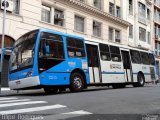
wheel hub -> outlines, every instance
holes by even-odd
[[[79,77],[75,77],[74,80],[74,86],[77,88],[81,88],[82,87],[82,83],[80,78]]]

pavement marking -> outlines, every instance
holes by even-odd
[[[60,120],[65,119],[77,117],[88,115],[94,114],[86,111],[80,110],[79,111],[75,111],[66,113],[62,113],[54,115],[44,116],[44,119],[47,120],[54,120],[52,119],[57,120],[59,120],[62,119]],[[27,120],[34,120],[32,119],[24,119]]]
[[[0,97],[0,101],[3,100],[8,100],[19,99],[15,97],[11,98],[5,98],[1,97],[3,98]]]
[[[31,104],[35,104],[44,103],[48,103],[45,101],[29,101],[31,102],[26,102],[12,103],[4,104],[0,104],[0,108],[4,107],[17,106]]]
[[[2,103],[8,103],[15,102],[19,102],[30,101],[30,99],[22,99],[20,100],[9,100],[5,101],[7,100],[3,101],[0,101],[0,105]]]
[[[86,111],[80,110],[78,111],[69,112],[65,113],[60,113],[63,114],[78,114],[81,115],[79,114],[84,115],[88,115],[93,113],[91,113]]]
[[[0,115],[4,115],[15,114],[26,113],[31,112],[42,111],[52,109],[63,108],[68,106],[66,106],[58,104],[54,105],[44,106],[39,107],[27,108],[22,109],[10,110],[4,111],[0,111]]]

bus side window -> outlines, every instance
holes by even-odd
[[[100,51],[101,59],[105,61],[110,61],[111,59],[109,48],[109,46],[104,44],[99,44]]]
[[[114,46],[110,46],[111,57],[112,61],[119,62],[121,62],[121,57],[119,47]]]
[[[46,54],[45,43],[45,39],[41,39],[39,49],[39,57],[44,57]]]
[[[84,42],[82,40],[74,38],[68,37],[67,40],[67,46],[68,56],[71,57],[85,57],[84,46]]]
[[[141,63],[140,55],[139,51],[131,50],[130,51],[132,62],[132,63],[139,64]]]
[[[50,47],[48,41],[46,41],[45,49],[46,53],[47,54],[45,55],[50,54]]]
[[[148,53],[142,52],[140,52],[141,56],[142,64],[149,65],[150,65],[149,57]]]
[[[38,56],[43,57],[51,58],[60,59],[64,59],[64,48],[62,36],[50,33],[47,33],[43,32],[42,34],[41,32],[41,37],[40,48],[39,53],[40,55]]]

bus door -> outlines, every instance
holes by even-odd
[[[129,53],[129,51],[127,51],[121,50],[122,57],[123,61],[124,70],[125,74],[125,78],[127,81],[125,82],[133,82],[132,71],[131,61]]]
[[[93,83],[100,83],[101,82],[100,71],[100,60],[99,56],[98,47],[99,46],[95,45],[86,44],[87,55],[88,59],[88,64],[89,70],[90,82]]]

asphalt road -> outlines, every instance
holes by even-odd
[[[134,88],[130,86],[123,89],[114,89],[106,87],[92,87],[82,92],[76,93],[65,92],[52,95],[45,95],[44,90],[28,91],[20,91],[19,93],[13,92],[2,97],[0,97],[0,111],[1,119],[5,120],[15,120],[13,119],[21,120],[25,119],[26,120],[64,120],[62,119],[69,120],[153,120],[160,120],[160,84],[158,85],[145,85],[145,87],[139,88]]]

